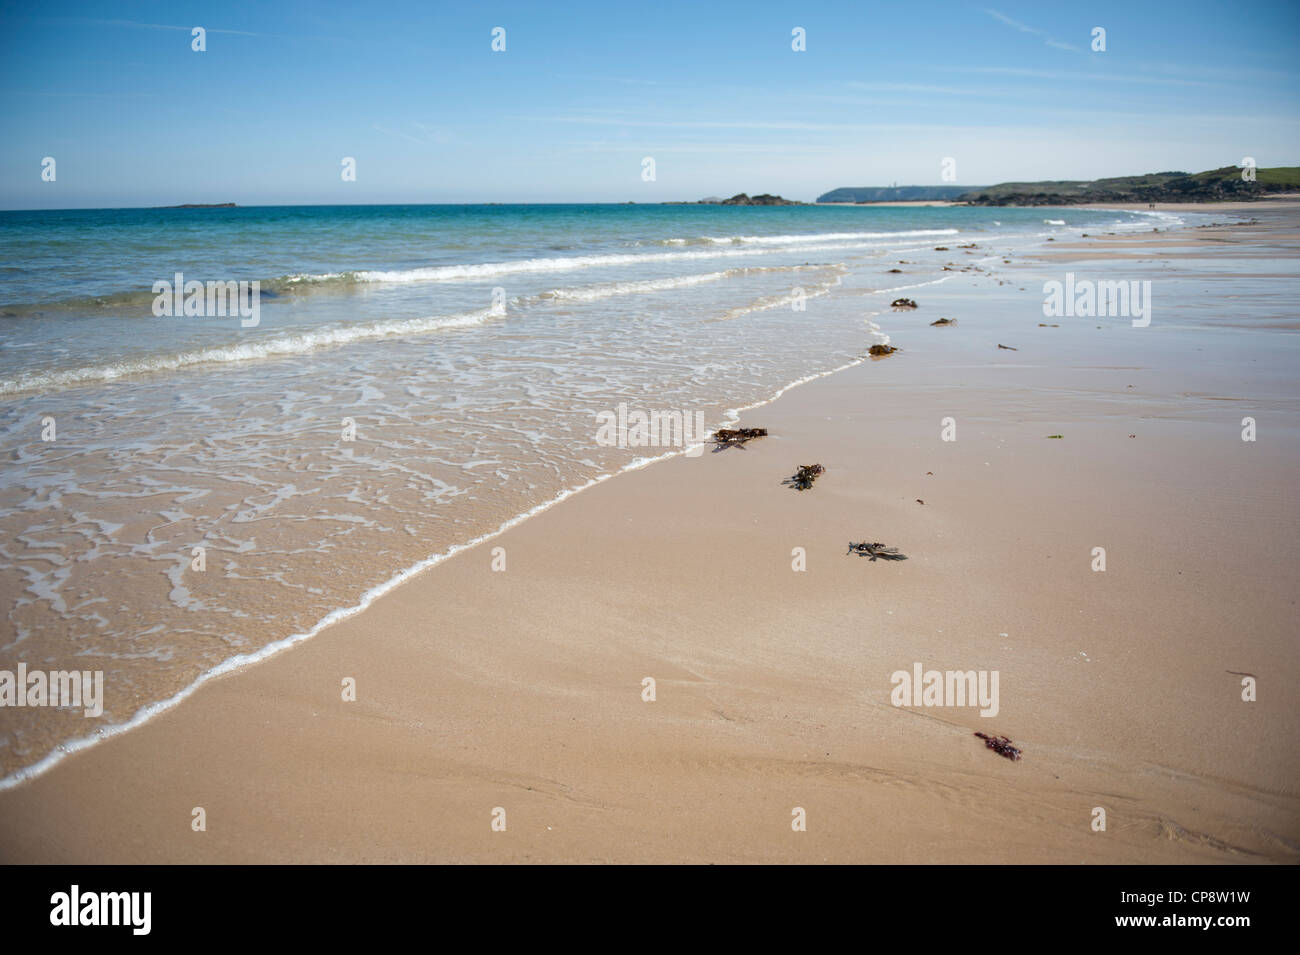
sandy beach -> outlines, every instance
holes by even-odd
[[[0,843],[6,862],[451,862],[1214,863],[1297,862],[1300,843],[1295,577],[1300,557],[1293,489],[1300,448],[1294,348],[1276,347],[1286,325],[1179,335],[1176,320],[1201,297],[1229,310],[1232,300],[1294,281],[1300,217],[1293,202],[1227,205],[1258,223],[1128,237],[1090,237],[914,294],[921,308],[879,318],[901,351],[798,386],[740,421],[771,432],[742,448],[674,458],[608,480],[423,573],[302,645],[207,685],[145,726],[73,756],[0,797]],[[1161,281],[1152,328],[1042,316],[1042,281],[1102,265]],[[997,672],[1001,697],[995,717],[970,707],[893,706],[891,673],[923,669]],[[908,561],[873,561],[847,553],[850,540],[896,545]],[[818,462],[827,472],[806,492],[782,484],[798,465]],[[1008,736],[1024,754],[1016,763],[988,750],[974,732]],[[1243,702],[1243,674],[1258,678],[1258,701]],[[1295,301],[1293,283],[1277,299],[1279,323]],[[1280,271],[1258,261],[1270,250],[1292,263]],[[1244,416],[1258,421],[1258,441],[1242,441]],[[205,810],[206,831],[191,828],[195,807]]]

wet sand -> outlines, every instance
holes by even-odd
[[[1300,660],[1294,648],[1300,537],[1292,491],[1300,450],[1294,338],[1279,326],[1179,329],[1198,296],[1233,311],[1233,294],[1276,296],[1280,322],[1294,300],[1295,271],[1249,272],[1268,249],[1295,258],[1299,217],[1285,205],[1268,224],[1054,244],[1050,254],[916,292],[921,308],[877,318],[903,351],[797,387],[740,422],[772,432],[742,449],[671,459],[605,482],[430,570],[301,646],[211,684],[141,728],[71,757],[0,798],[0,855],[10,862],[1293,862],[1300,858]],[[1154,267],[1122,259],[1130,251],[1171,263],[1152,326],[1043,317],[1041,283],[1080,262],[1140,278]],[[923,669],[998,671],[998,715],[967,707],[894,707],[891,673]],[[846,553],[849,541],[895,544],[909,560],[874,562]],[[985,748],[974,731],[1008,735],[1024,754],[1014,763]],[[828,469],[806,493],[780,483],[801,463]],[[1258,701],[1242,702],[1243,673],[1258,677]],[[1241,441],[1243,415],[1258,420],[1258,441]],[[194,807],[206,810],[206,832],[191,829]],[[356,680],[356,702],[341,699],[346,678]],[[942,441],[944,418],[954,420],[956,441]],[[795,809],[805,810],[807,831],[792,830]]]

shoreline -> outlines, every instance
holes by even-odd
[[[581,493],[619,476],[683,455],[699,445],[686,445],[654,456],[639,458],[618,470],[604,474],[581,485],[565,489],[556,496],[507,520],[496,529],[421,560],[394,573],[391,577],[366,591],[356,604],[334,609],[307,630],[286,636],[251,653],[236,655],[205,671],[191,683],[169,698],[148,704],[126,721],[97,729],[94,734],[70,740],[36,762],[0,779],[0,794],[41,777],[72,755],[146,725],[153,719],[175,708],[208,683],[219,678],[236,675],[273,658],[319,635],[330,627],[363,612],[386,594],[461,553],[492,541],[528,520]],[[856,361],[797,379],[783,386],[768,398],[750,405],[730,409],[718,428],[734,427],[744,413],[766,406],[793,389],[852,367],[869,359],[861,358]],[[702,447],[712,449],[707,440]]]
[[[633,858],[616,851],[608,836],[645,832],[645,849],[652,859],[671,860],[675,819],[621,791],[629,768],[613,756],[629,750],[648,754],[662,778],[642,774],[637,792],[662,790],[667,778],[675,789],[662,795],[679,810],[702,792],[689,773],[690,759],[674,748],[676,732],[684,732],[715,785],[729,779],[746,827],[765,826],[771,806],[760,809],[751,790],[756,780],[772,790],[789,791],[790,782],[799,782],[805,803],[816,797],[864,809],[853,787],[872,789],[904,817],[899,826],[916,839],[924,829],[905,796],[920,799],[954,827],[951,832],[971,837],[956,854],[1010,852],[1001,858],[1022,861],[1036,850],[1024,843],[1004,849],[966,829],[968,801],[951,798],[952,773],[973,778],[1025,810],[1017,783],[1008,789],[995,755],[960,748],[947,719],[928,727],[911,744],[899,738],[898,713],[853,703],[848,686],[811,662],[827,664],[845,655],[853,661],[866,651],[850,648],[834,629],[864,611],[839,594],[844,583],[860,582],[868,566],[878,583],[911,579],[896,594],[913,613],[922,613],[928,591],[917,589],[916,573],[926,567],[939,571],[946,565],[921,552],[898,566],[851,560],[853,577],[818,578],[815,601],[790,592],[791,570],[772,570],[767,561],[788,565],[791,541],[803,539],[808,518],[832,527],[843,523],[842,507],[872,503],[902,539],[912,517],[929,522],[925,505],[875,500],[869,480],[875,448],[835,441],[836,429],[813,423],[843,404],[844,398],[874,384],[873,401],[895,408],[895,417],[885,419],[888,453],[920,467],[915,434],[900,427],[908,402],[949,401],[953,395],[910,359],[928,354],[931,335],[950,335],[979,325],[966,313],[964,326],[940,331],[918,326],[916,316],[894,316],[888,330],[896,339],[906,334],[905,351],[883,363],[860,360],[790,385],[759,405],[735,409],[749,427],[769,424],[749,413],[758,408],[785,426],[746,449],[685,459],[681,449],[605,476],[580,490],[603,486],[593,495],[566,494],[475,544],[465,545],[387,588],[361,608],[313,632],[320,640],[300,640],[294,654],[277,652],[255,667],[244,665],[191,691],[189,708],[173,707],[100,747],[89,747],[73,759],[0,794],[6,845],[17,860],[33,861],[52,848],[60,860],[86,859],[75,854],[78,835],[99,847],[91,856],[102,861],[143,860],[196,861],[294,858],[294,839],[267,827],[270,813],[258,808],[257,794],[270,789],[274,804],[301,822],[317,807],[336,822],[319,830],[309,850],[314,861],[415,859],[430,851],[452,860],[503,858],[500,845],[491,845],[486,822],[488,809],[514,796],[523,801],[525,820],[549,818],[548,808],[565,807],[555,818],[580,819],[592,830],[568,836],[558,854],[547,848],[547,829],[529,829],[522,844],[511,841],[504,857],[518,862],[535,856],[585,861]],[[682,855],[709,860],[814,859],[819,851],[847,861],[861,858],[823,837],[798,848],[782,843],[782,831],[788,837],[788,805],[784,823],[778,815],[766,842],[733,844],[717,837],[717,830],[736,832],[715,809],[690,825],[703,847],[680,851]],[[223,804],[236,812],[238,839],[228,834],[197,845],[181,821],[166,826],[167,832],[114,840],[127,818],[126,830],[149,830],[149,819],[172,812],[187,813],[174,794],[191,791],[189,779],[199,782],[191,805]],[[857,461],[857,466],[833,466],[808,496],[767,488],[767,472],[787,470],[820,445]],[[449,827],[481,828],[484,838],[468,831],[418,848],[396,838],[403,824],[425,831],[403,806],[422,791],[439,793],[446,803],[438,817]],[[1169,845],[1163,857],[1173,861],[1215,861],[1233,842],[1207,831],[1204,840],[1177,834],[1197,833],[1178,822],[1173,830],[1156,823]],[[603,719],[615,723],[599,759],[565,761],[558,752],[581,742],[582,735],[551,735],[558,713],[566,713],[595,732]],[[715,642],[701,648],[694,640],[672,639],[673,628],[692,618],[655,605],[654,596],[679,593],[711,623],[696,636],[711,635]],[[517,568],[522,549],[526,571],[520,593],[511,589],[518,576],[486,574],[487,560],[471,568],[471,556],[486,557],[478,543],[501,539]],[[800,632],[812,647],[791,648],[773,619],[795,624],[782,603],[768,605],[764,593],[782,593],[812,617]],[[1067,838],[1048,824],[1039,852],[1059,861],[1084,850],[1088,836]],[[668,710],[667,733],[655,707],[645,709],[639,698],[641,671],[667,673],[658,707]],[[860,719],[894,743],[872,757],[854,742],[852,728]],[[1048,759],[1054,769],[1078,773],[1055,740],[1027,749],[1027,758]],[[307,780],[324,780],[341,755],[365,765],[341,768],[331,797],[306,791]],[[359,682],[359,703],[337,705],[339,673],[370,670]],[[809,725],[829,721],[835,743],[824,757],[812,758]],[[446,647],[431,649],[417,621],[445,619],[452,635]],[[736,535],[756,549],[775,551],[759,563],[733,555],[730,542],[711,543],[712,537]],[[762,689],[778,690],[802,716],[786,728]],[[624,555],[623,539],[614,540],[607,529],[619,523],[631,524],[631,546],[648,555],[641,564]],[[643,640],[621,638],[611,647],[598,637],[619,620]],[[972,594],[945,609],[960,620],[984,605]],[[1242,806],[1210,785],[1207,809],[1218,799],[1225,819]],[[602,589],[591,590],[592,583],[612,577],[621,602],[607,603]],[[922,770],[906,771],[908,747],[918,745],[925,754]],[[1130,841],[1101,851],[1118,852],[1120,861],[1137,861],[1124,854],[1151,846]],[[364,796],[386,806],[389,816],[382,820],[357,802]],[[279,735],[265,736],[257,713],[281,721]],[[948,516],[960,527],[981,522],[968,508]],[[881,838],[881,832],[849,822],[846,828],[865,840]],[[942,291],[955,302],[975,294],[965,281],[961,288]],[[548,753],[567,767],[558,780],[546,770]],[[367,686],[384,687],[387,695],[378,705],[367,700]],[[883,843],[906,855],[906,840],[893,833]],[[1127,783],[1113,765],[1106,764],[1107,785]],[[621,812],[620,824],[599,821],[612,805]],[[711,588],[710,567],[733,565]],[[360,809],[368,822],[359,831],[346,822]],[[391,651],[372,658],[361,651],[375,642]],[[95,801],[117,783],[127,794],[114,792],[106,807]],[[214,739],[207,727],[229,727],[231,739]],[[746,612],[746,599],[765,605],[767,612],[753,615]],[[1060,793],[1049,786],[1036,790],[1038,797],[1060,800]],[[507,713],[482,701],[507,695]],[[750,625],[762,635],[755,647],[743,639]],[[576,565],[586,570],[575,579],[555,569]],[[374,850],[366,840],[379,831],[389,839]],[[909,384],[902,371],[921,372],[923,384]],[[150,779],[120,778],[134,765]],[[574,630],[558,607],[588,625]],[[430,699],[449,701],[449,714],[430,707]],[[1261,850],[1247,839],[1236,849],[1244,854]],[[41,840],[40,828],[61,833],[61,839]],[[482,646],[483,634],[501,639],[501,646]],[[733,736],[746,726],[761,728],[761,734]],[[948,562],[967,563],[959,551],[948,551]],[[575,496],[570,508],[553,510],[551,505]],[[439,689],[431,698],[421,686],[421,678]],[[1018,449],[1023,455],[1042,445],[1038,439]],[[539,638],[552,654],[539,654],[532,640]],[[760,513],[775,529],[757,528]],[[472,798],[447,781],[458,778]],[[260,740],[266,751],[248,749],[252,740]],[[913,545],[880,532],[886,542]],[[750,577],[759,579],[761,587],[744,587]],[[438,742],[432,752],[416,739]],[[449,606],[440,585],[456,596]],[[978,485],[978,467],[965,480]],[[283,764],[293,768],[292,779],[281,774]],[[587,555],[591,547],[601,552],[599,561]],[[696,467],[703,462],[717,465],[706,472]],[[1001,593],[1006,587],[1005,574],[995,586]],[[626,472],[625,483],[607,479]],[[1154,241],[1147,235],[1118,237]],[[678,562],[694,572],[677,573]],[[619,702],[630,692],[631,708]],[[788,442],[792,450],[774,457]],[[480,599],[469,601],[462,594],[477,594]],[[1035,612],[1053,614],[1046,604]],[[731,767],[719,777],[716,766]],[[923,300],[927,320],[932,306]],[[1176,442],[1182,455],[1192,451]],[[1177,233],[1161,233],[1165,242]],[[709,561],[694,552],[708,551]],[[962,487],[948,490],[961,497]],[[839,609],[828,614],[821,605]],[[719,607],[709,607],[710,594]],[[777,745],[787,735],[790,745]],[[783,546],[771,547],[774,536]]]
[[[148,702],[120,722],[97,727],[92,733],[64,740],[33,763],[17,768],[0,778],[0,794],[42,776],[70,756],[145,725],[162,714],[172,710],[213,679],[237,674],[307,641],[337,623],[364,611],[376,600],[406,582],[462,552],[492,540],[526,520],[583,491],[626,472],[637,470],[685,453],[686,447],[632,460],[619,469],[598,476],[582,484],[564,488],[554,496],[516,514],[489,530],[399,568],[357,595],[356,602],[329,609],[307,627],[282,636],[253,650],[224,658],[169,695]],[[867,359],[862,357],[848,363],[792,379],[758,402],[725,409],[718,428],[735,426],[741,414],[773,402],[792,389],[844,370]],[[885,295],[944,284],[957,277],[955,272],[919,282],[910,282],[877,290],[878,294]]]

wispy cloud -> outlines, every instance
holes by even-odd
[[[1138,84],[1145,83],[1161,85],[1208,87],[1221,86],[1225,84],[1201,80],[1189,80],[1137,74],[1096,73],[1062,70],[1047,70],[1013,67],[960,67],[941,65],[930,69],[951,72],[1028,77],[1073,82],[1077,80],[1115,82],[1127,84]]]
[[[661,120],[630,115],[540,115],[507,117],[516,121],[620,127],[676,129],[721,129],[787,131],[837,131],[847,129],[875,129],[877,126],[842,123],[818,123],[802,121],[749,121],[725,119],[714,120],[676,119]]]
[[[372,128],[378,132],[405,140],[418,145],[449,145],[458,142],[456,137],[443,129],[420,122],[412,121],[406,124],[407,129],[393,129],[377,124],[372,124]]]
[[[996,10],[985,8],[983,12],[1005,24],[1019,31],[1036,35],[1042,35],[1046,32],[1032,27],[1015,20]]]
[[[983,12],[1002,23],[1020,32],[1032,35],[1046,37],[1044,44],[1053,48],[1074,52],[1081,52],[1079,48],[1051,37],[1044,30],[1025,24],[1006,15],[997,10],[989,8],[983,8]]]

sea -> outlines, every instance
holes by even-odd
[[[1146,232],[1194,226],[1199,216],[1186,213],[956,207],[495,204],[0,211],[0,671],[102,673],[102,713],[89,719],[83,706],[0,705],[0,789],[179,703],[200,684],[308,638],[420,571],[622,471],[697,448],[701,436],[665,428],[655,442],[601,438],[601,423],[639,411],[722,427],[793,386],[864,360],[869,345],[890,342],[891,301],[961,277],[981,276],[1056,239],[1100,232]],[[178,295],[190,283],[247,283],[226,301]]]

